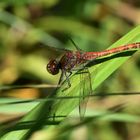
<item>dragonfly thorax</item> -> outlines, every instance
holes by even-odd
[[[48,62],[50,63],[48,63],[46,68],[49,73],[53,75],[55,75],[59,73],[59,62],[57,60],[53,59]]]

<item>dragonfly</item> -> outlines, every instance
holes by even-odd
[[[65,80],[67,81],[67,86],[64,91],[71,87],[70,79],[69,79],[73,71],[78,70],[80,66],[80,68],[82,71],[80,74],[80,87],[79,92],[80,90],[79,103],[79,113],[81,118],[83,117],[86,109],[86,106],[88,100],[86,95],[85,92],[87,90],[89,95],[92,94],[92,90],[91,79],[90,74],[86,65],[88,62],[96,60],[98,58],[115,54],[124,52],[125,51],[129,51],[135,49],[140,49],[140,42],[136,42],[136,43],[129,44],[106,50],[101,51],[97,52],[85,52],[79,49],[79,48],[75,51],[67,50],[59,60],[55,59],[51,59],[47,65],[46,68],[49,73],[53,75],[54,75],[58,74],[61,69],[61,74],[59,82],[59,84],[63,83],[62,77],[65,76]],[[82,107],[83,102],[85,105],[83,106]],[[74,45],[76,46],[75,43]]]

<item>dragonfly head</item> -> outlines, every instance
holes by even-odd
[[[49,73],[53,75],[55,75],[59,73],[59,65],[58,61],[57,61],[54,59],[53,59],[48,62],[50,63],[48,63],[46,68]]]

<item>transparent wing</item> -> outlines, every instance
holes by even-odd
[[[92,91],[91,78],[89,70],[86,68],[84,68],[80,73],[80,88],[79,92],[80,91],[79,106],[79,110],[80,118],[82,119],[84,117],[85,113],[88,100],[89,96],[88,95],[92,94]]]

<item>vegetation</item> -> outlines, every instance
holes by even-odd
[[[78,108],[79,104],[79,92],[80,86],[79,75],[75,73],[70,77],[72,87],[63,92],[62,90],[66,87],[66,81],[62,86],[57,88],[57,84],[59,80],[60,74],[54,76],[49,74],[46,70],[46,66],[51,58],[60,58],[63,53],[63,49],[75,50],[75,46],[71,43],[70,38],[84,51],[99,51],[120,46],[136,42],[140,42],[140,24],[139,17],[140,13],[138,3],[138,1],[119,0],[115,1],[104,0],[75,0],[47,0],[35,1],[29,0],[13,1],[7,0],[0,3],[0,80],[0,114],[0,139],[3,140],[44,140],[67,139],[72,140],[76,139],[83,140],[91,139],[108,140],[136,140],[140,139],[139,128],[140,113],[139,109],[140,105],[139,101],[140,81],[140,63],[139,50],[133,55],[135,51],[125,52],[106,59],[100,59],[88,68],[91,74],[91,81],[93,93],[90,97],[88,89],[85,94],[89,97],[85,117],[80,120]]]

